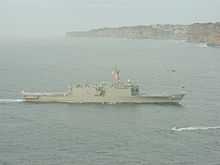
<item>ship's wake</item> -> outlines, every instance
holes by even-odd
[[[178,132],[183,131],[190,131],[203,130],[216,129],[220,129],[220,126],[207,127],[203,126],[197,126],[193,127],[186,127],[178,128],[174,127],[170,130],[175,131],[180,131]]]
[[[19,103],[24,102],[24,99],[0,99],[0,104],[4,104],[13,103]]]

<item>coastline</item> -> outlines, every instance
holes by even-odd
[[[132,26],[128,26],[109,28],[104,28],[94,29],[87,31],[78,31],[66,32],[66,37],[71,38],[79,37],[94,38],[110,38],[133,39],[149,39],[172,40],[178,40],[182,41],[183,40],[187,42],[206,44],[207,46],[214,47],[220,47],[220,22],[216,22],[218,23],[196,23],[188,25],[175,25],[167,24],[163,25],[159,24],[155,25],[146,25]]]

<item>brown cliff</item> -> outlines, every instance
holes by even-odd
[[[195,24],[187,25],[172,25],[168,24],[164,25],[156,24],[158,25],[151,25],[131,26],[115,28],[106,28],[96,29],[88,31],[82,32],[67,32],[66,35],[68,37],[106,37],[117,38],[138,39],[166,39],[185,40],[191,42],[202,43],[206,43],[210,45],[216,46],[220,46],[220,23],[193,23]]]

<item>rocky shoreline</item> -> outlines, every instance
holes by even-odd
[[[184,40],[189,42],[200,43],[205,43],[209,46],[220,47],[220,22],[216,22],[218,23],[196,23],[188,25],[173,25],[169,24],[163,25],[159,24],[155,25],[147,25],[119,27],[117,28],[104,28],[96,29],[88,31],[78,31],[68,32],[67,31],[66,36],[70,38],[75,37],[106,37],[115,38],[138,39],[165,39]]]

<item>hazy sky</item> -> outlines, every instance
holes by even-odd
[[[220,0],[0,0],[0,36],[37,36],[60,35],[64,35],[66,31],[81,30],[87,30],[93,28],[111,26],[150,24],[155,24],[159,23],[163,24],[168,23],[189,24],[193,22],[213,22],[220,21]]]

